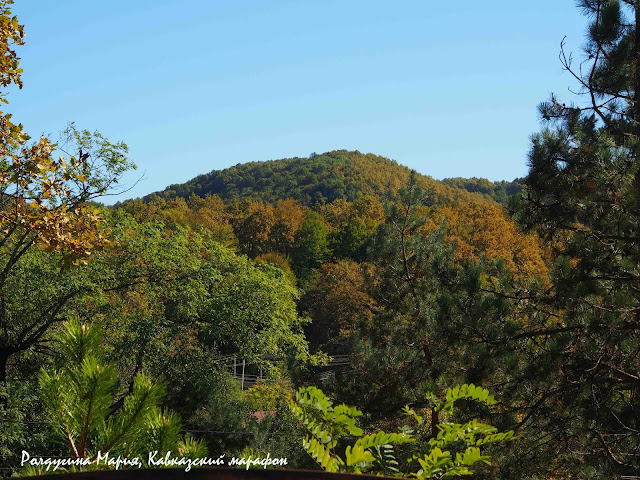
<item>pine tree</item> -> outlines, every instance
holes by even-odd
[[[437,381],[443,368],[443,358],[435,354],[442,339],[435,335],[435,306],[439,288],[437,270],[448,268],[453,262],[453,249],[445,243],[442,229],[426,237],[420,232],[426,221],[418,214],[417,207],[424,202],[424,195],[412,176],[407,186],[399,191],[399,201],[387,205],[387,221],[379,227],[372,244],[370,258],[376,271],[370,280],[372,296],[378,304],[372,320],[363,325],[360,334],[363,340],[359,359],[363,376],[358,383],[357,388],[365,387],[367,391],[351,394],[364,397],[363,405],[367,411],[383,416],[399,410],[405,403],[420,399],[426,390],[435,390]]]
[[[422,404],[425,391],[441,392],[447,385],[466,382],[482,383],[497,375],[498,366],[488,356],[496,347],[487,343],[487,338],[499,334],[487,331],[490,326],[500,322],[500,328],[510,323],[508,301],[482,289],[487,286],[488,265],[471,261],[460,261],[456,258],[454,245],[445,241],[446,224],[428,234],[425,227],[426,221],[420,214],[420,208],[425,202],[424,194],[412,179],[406,188],[400,190],[397,202],[388,205],[386,222],[379,227],[370,250],[370,258],[373,265],[368,281],[369,286],[371,318],[362,320],[359,330],[355,335],[358,369],[337,384],[347,402],[356,400],[370,413],[379,418],[391,415],[407,403]],[[434,437],[438,420],[434,417]]]
[[[547,312],[519,338],[528,338],[530,358],[529,373],[534,376],[530,407],[524,420],[548,435],[548,446],[559,454],[558,463],[584,476],[620,475],[640,472],[640,158],[640,29],[640,0],[581,0],[579,5],[590,20],[585,48],[586,59],[578,67],[562,48],[560,59],[579,85],[578,98],[587,103],[565,104],[554,95],[539,107],[546,129],[533,137],[529,159],[530,169],[521,198],[512,205],[522,226],[539,231],[553,248],[556,256],[552,288],[537,301],[537,310]]]
[[[177,415],[159,407],[164,391],[164,386],[141,372],[135,378],[129,392],[117,402],[115,397],[117,382],[117,373],[114,367],[105,360],[102,353],[100,330],[95,326],[90,326],[73,319],[65,323],[57,337],[61,358],[61,367],[50,371],[43,369],[39,377],[43,403],[58,436],[68,448],[72,458],[86,458],[95,461],[87,468],[96,468],[95,460],[99,451],[103,458],[107,453],[113,457],[120,455],[131,458],[140,455],[144,462],[148,452],[157,451],[163,456],[171,451],[173,456],[197,457],[206,453],[203,444],[188,436],[183,439],[180,434],[181,424]]]

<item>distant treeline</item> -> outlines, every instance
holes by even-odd
[[[511,182],[503,180],[494,182],[484,178],[468,178],[456,177],[454,178],[446,178],[442,180],[444,184],[466,190],[473,193],[481,193],[489,196],[498,203],[506,204],[509,198],[522,190],[522,178],[517,178]]]

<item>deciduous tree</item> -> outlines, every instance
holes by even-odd
[[[62,292],[48,304],[43,306],[40,298],[23,304],[24,311],[14,310],[17,292],[24,298],[33,298],[33,292],[19,289],[25,287],[21,260],[36,249],[57,254],[62,268],[85,260],[90,253],[109,244],[106,232],[102,229],[100,212],[88,202],[110,191],[126,170],[132,166],[126,156],[127,146],[123,143],[111,143],[99,134],[77,129],[72,123],[63,133],[60,143],[56,144],[44,137],[31,143],[22,126],[14,124],[10,114],[0,112],[0,380],[6,381],[6,366],[10,357],[37,344],[59,313],[64,304],[83,287]],[[14,48],[23,43],[24,29],[10,11],[11,0],[0,0],[0,85],[7,87],[13,84],[22,87],[18,57]],[[32,315],[36,303],[42,307],[38,315]],[[3,103],[8,104],[3,91],[0,96]],[[56,159],[58,153],[64,154]]]

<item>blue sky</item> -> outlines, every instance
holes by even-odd
[[[57,133],[69,122],[127,143],[138,170],[124,179],[129,186],[143,173],[145,178],[121,199],[141,196],[204,173],[244,162],[301,156],[337,149],[357,150],[386,156],[432,177],[473,176],[508,180],[525,175],[529,136],[540,128],[536,105],[553,91],[568,99],[572,81],[558,61],[560,40],[567,35],[567,48],[579,56],[586,22],[572,0],[434,2],[430,1],[279,1],[235,0],[231,1],[159,0],[64,1],[18,0],[13,9],[25,27],[27,44],[19,49],[25,87],[21,91],[11,90],[8,109],[32,136]]]

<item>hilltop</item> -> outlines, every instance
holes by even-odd
[[[150,194],[142,200],[148,201],[159,196],[166,199],[177,198],[188,198],[194,194],[198,196],[217,195],[227,202],[235,199],[248,198],[274,205],[278,200],[292,198],[307,206],[331,202],[342,198],[353,201],[366,195],[372,195],[380,198],[395,194],[397,190],[407,184],[411,169],[387,158],[369,153],[365,154],[358,151],[337,150],[320,154],[312,154],[306,158],[299,157],[242,164],[200,175],[182,184],[171,185],[163,191]],[[425,175],[417,174],[418,184],[426,191],[428,204],[436,204],[465,199],[468,195],[467,191],[475,191],[490,197],[494,183],[486,180],[485,188],[481,191],[468,182],[442,182]]]

